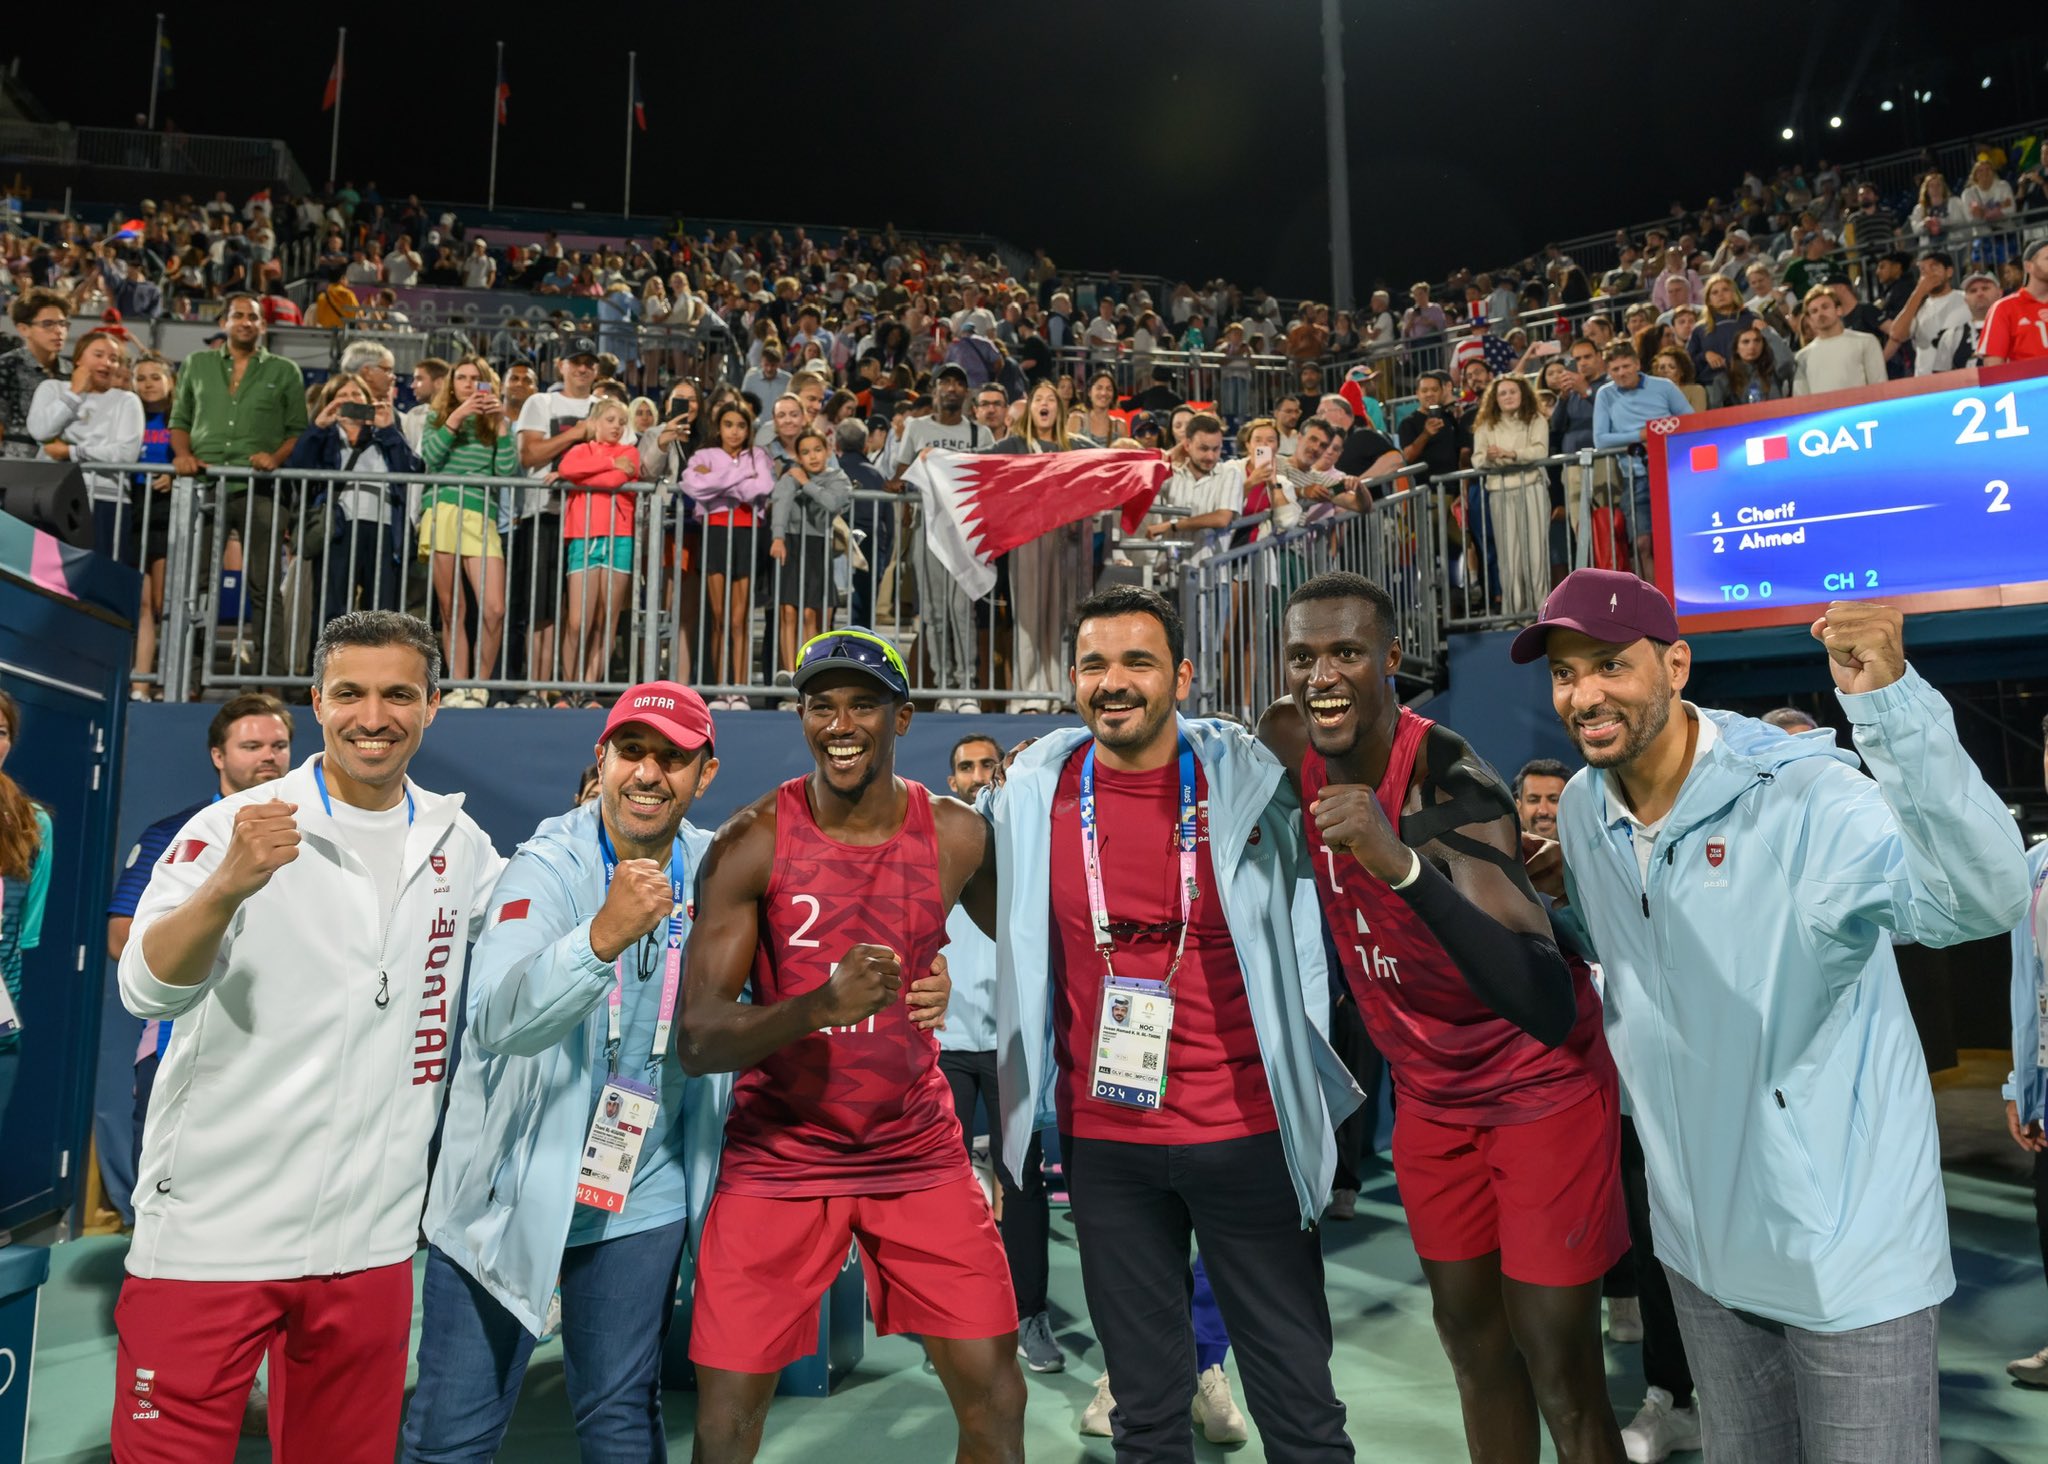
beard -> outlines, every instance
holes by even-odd
[[[1088,707],[1083,719],[1101,746],[1120,751],[1144,747],[1154,740],[1173,715],[1173,702],[1164,699],[1156,705],[1151,701],[1126,695],[1117,699],[1135,701],[1139,714],[1128,726],[1121,728],[1106,728],[1101,725],[1101,704],[1107,698],[1099,698]]]
[[[1626,733],[1617,746],[1597,749],[1587,747],[1578,736],[1576,726],[1572,730],[1573,740],[1589,766],[1602,769],[1624,767],[1634,762],[1668,726],[1671,708],[1670,684],[1668,676],[1660,675],[1652,699],[1634,711],[1618,707],[1611,708],[1620,717]]]

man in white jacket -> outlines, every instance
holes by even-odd
[[[118,971],[124,1004],[135,1016],[178,1020],[150,1105],[126,1281],[115,1314],[119,1340],[112,1438],[117,1458],[147,1464],[231,1459],[249,1382],[267,1349],[271,1358],[271,1438],[279,1457],[343,1464],[392,1458],[403,1395],[416,1245],[430,1140],[443,1100],[467,943],[478,934],[503,862],[455,795],[437,795],[411,785],[405,771],[438,707],[439,645],[425,623],[393,612],[365,610],[329,621],[313,654],[313,706],[325,751],[282,778],[208,805],[174,838],[139,904]]]

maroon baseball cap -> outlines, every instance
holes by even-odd
[[[697,692],[679,683],[660,681],[636,685],[622,694],[612,706],[599,741],[604,742],[623,726],[638,723],[657,731],[687,751],[713,743],[713,723],[708,707]]]
[[[1671,602],[1654,586],[1628,571],[1588,568],[1574,571],[1547,597],[1540,620],[1518,633],[1509,652],[1514,663],[1530,663],[1545,657],[1548,632],[1556,628],[1572,630],[1604,643],[1626,645],[1647,638],[1669,643],[1681,638]]]

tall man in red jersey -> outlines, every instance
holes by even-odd
[[[1538,1410],[1563,1464],[1622,1460],[1623,1446],[1607,1396],[1600,1331],[1600,1278],[1629,1246],[1619,1169],[1618,1080],[1602,1034],[1600,1001],[1587,976],[1569,970],[1521,865],[1517,819],[1509,791],[1458,735],[1401,705],[1389,681],[1402,660],[1390,597],[1361,576],[1332,572],[1309,580],[1289,598],[1282,631],[1289,700],[1268,710],[1260,733],[1298,777],[1319,896],[1361,1017],[1390,1068],[1397,1102],[1393,1165],[1444,1347],[1455,1372],[1472,1460],[1530,1462],[1539,1456]]]
[[[1979,344],[1984,365],[2048,358],[2048,239],[2037,239],[2028,246],[2023,256],[2024,277],[2018,290],[1996,302],[1987,315]]]
[[[919,1333],[957,1414],[960,1461],[1021,1462],[1025,1386],[1016,1359],[1016,1307],[1005,1251],[966,1152],[934,1036],[913,1026],[903,973],[929,970],[946,940],[946,915],[985,856],[986,824],[966,805],[894,776],[894,745],[912,719],[906,671],[894,648],[865,630],[842,629],[806,645],[793,676],[816,769],[756,801],[720,828],[704,865],[678,1037],[680,1062],[692,1074],[738,1071],[719,1181],[698,1256],[690,1353],[698,1372],[697,1461],[729,1464],[754,1458],[778,1371],[815,1347],[818,1301],[854,1241],[861,1247],[877,1331]]]

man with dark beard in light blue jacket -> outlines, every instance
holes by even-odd
[[[1568,577],[1512,648],[1517,662],[1548,658],[1555,709],[1589,765],[1568,784],[1558,813],[1564,879],[1548,881],[1584,919],[1605,971],[1605,1028],[1645,1149],[1657,1257],[1667,1270],[1696,1383],[1710,1464],[1933,1464],[1939,1457],[1938,1312],[1954,1287],[1931,1087],[1892,953],[1892,936],[1941,947],[2010,930],[2026,908],[2029,882],[2016,826],[1959,744],[1947,703],[1906,664],[1901,613],[1876,602],[1834,602],[1813,625],[1870,777],[1826,730],[1799,734],[1681,701],[1691,662],[1670,604],[1655,588],[1623,571],[1581,570]]]

